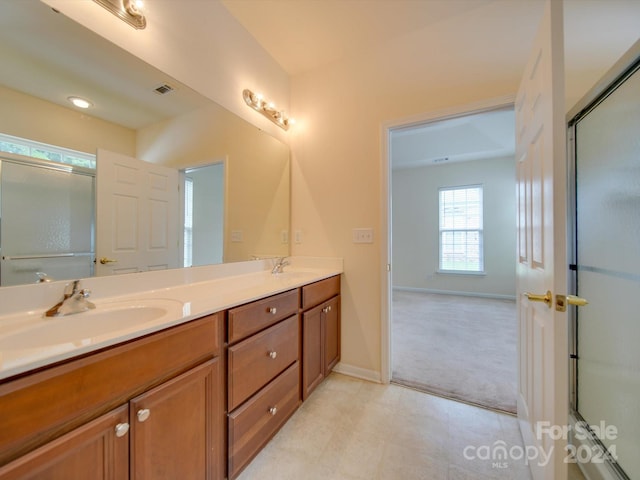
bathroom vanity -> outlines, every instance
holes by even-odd
[[[34,348],[23,350],[37,360],[6,368],[0,383],[0,480],[38,478],[153,479],[160,478],[219,479],[236,477],[282,426],[340,358],[340,268],[298,270],[276,276],[263,271],[221,277],[217,280],[192,282],[139,294],[139,305],[161,296],[188,304],[180,318],[166,314],[161,325],[141,325],[137,333],[129,331],[106,341],[98,339],[92,346],[72,335],[76,347],[61,354],[52,351],[48,359],[34,355]],[[103,303],[96,300],[98,312]],[[14,357],[12,365],[20,364]]]

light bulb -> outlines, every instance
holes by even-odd
[[[68,100],[75,106],[79,108],[86,109],[92,106],[93,104],[87,100],[79,97],[77,97],[71,96],[73,97],[68,97]]]

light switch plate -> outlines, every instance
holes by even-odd
[[[369,244],[373,243],[373,228],[353,228],[353,243],[364,243]]]
[[[235,230],[231,231],[231,242],[238,243],[244,242],[243,241],[243,232],[240,230]]]

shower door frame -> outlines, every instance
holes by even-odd
[[[578,122],[594,109],[630,77],[640,70],[640,40],[623,56],[594,89],[585,96],[571,111],[568,116],[567,142],[568,180],[567,190],[568,198],[568,234],[567,244],[569,248],[568,257],[570,265],[568,278],[570,291],[579,295],[577,288],[577,215],[576,168],[576,130]],[[604,445],[593,432],[588,438],[576,438],[576,425],[586,421],[579,412],[578,385],[579,354],[578,337],[578,308],[572,308],[569,314],[570,364],[569,374],[570,414],[569,448],[575,453],[581,448],[586,448],[590,452],[608,451]],[[631,480],[620,466],[605,457],[603,463],[586,462],[578,464],[588,478],[614,480]],[[573,452],[567,451],[567,458]]]

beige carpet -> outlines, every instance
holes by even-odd
[[[392,381],[418,389],[475,404],[512,413],[516,412],[517,378],[517,329],[515,301],[401,291],[393,292],[392,360],[393,364]]]

